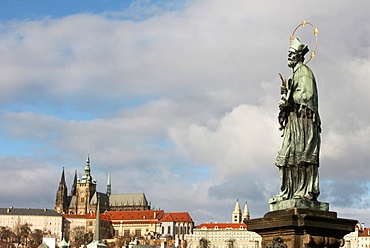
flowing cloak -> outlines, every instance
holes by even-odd
[[[299,198],[316,199],[319,194],[319,184],[318,173],[319,159],[321,123],[318,111],[318,96],[315,78],[311,70],[305,64],[299,63],[293,69],[291,92],[291,99],[288,99],[288,117],[284,132],[283,141],[274,165],[279,166],[281,173],[281,196],[286,199],[293,198]]]

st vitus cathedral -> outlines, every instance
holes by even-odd
[[[75,214],[84,215],[90,213],[96,212],[98,199],[100,200],[100,211],[102,212],[107,211],[142,210],[150,210],[150,205],[147,200],[144,193],[115,194],[111,194],[111,176],[109,172],[108,176],[108,180],[105,194],[96,191],[97,181],[92,178],[90,166],[90,159],[88,155],[84,170],[84,174],[81,179],[77,178],[77,172],[76,170],[70,194],[69,196],[65,178],[64,167],[62,173],[61,178],[56,196],[55,211],[61,214]]]

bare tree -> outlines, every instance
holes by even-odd
[[[81,245],[85,243],[85,239],[84,241],[85,235],[85,227],[83,226],[79,226],[75,227],[71,230],[70,231],[69,237],[71,238],[72,245],[76,247],[80,247]]]
[[[28,239],[31,233],[31,231],[30,227],[28,223],[22,224],[21,224],[19,220],[17,224],[14,228],[13,232],[14,234],[15,240],[18,244],[25,243],[27,246]]]
[[[114,247],[118,248],[122,248],[122,247],[124,243],[122,239],[123,238],[117,238],[116,240],[115,238]]]
[[[211,243],[208,239],[204,238],[202,238],[199,240],[199,244],[200,248],[210,248],[211,244]]]
[[[42,242],[43,235],[43,231],[39,229],[34,229],[31,234],[30,237],[31,244],[35,244],[40,245]]]
[[[236,239],[227,239],[228,247],[229,248],[234,248],[235,240]]]
[[[14,234],[13,233],[8,227],[5,227],[1,226],[0,229],[0,241],[3,242],[10,242]]]

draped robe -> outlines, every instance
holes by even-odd
[[[274,165],[279,168],[281,185],[280,196],[283,199],[304,199],[316,201],[320,193],[319,188],[319,176],[318,172],[319,162],[320,141],[321,123],[318,111],[318,96],[315,78],[309,67],[299,62],[293,69],[292,81],[290,97],[284,107],[288,114],[284,132],[283,141]]]

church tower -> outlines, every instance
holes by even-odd
[[[106,192],[106,194],[108,197],[109,198],[111,194],[111,172],[109,172],[108,177]]]
[[[77,195],[76,194],[77,180],[77,170],[75,170],[75,174],[71,190],[71,196]]]
[[[84,174],[80,180],[77,180],[76,194],[77,202],[77,214],[84,214],[88,213],[89,206],[91,198],[95,194],[96,190],[96,180],[93,180],[92,176],[91,175],[89,154],[86,161],[86,164],[84,170]]]
[[[249,210],[248,206],[247,201],[246,201],[242,217],[243,223],[245,220],[249,220],[250,218]]]
[[[239,199],[237,199],[234,210],[232,213],[232,223],[241,223],[242,221],[242,214],[238,200]]]
[[[64,166],[62,172],[62,173],[58,189],[56,197],[55,206],[55,211],[61,214],[67,212],[68,203],[67,200],[67,186],[65,180]]]

